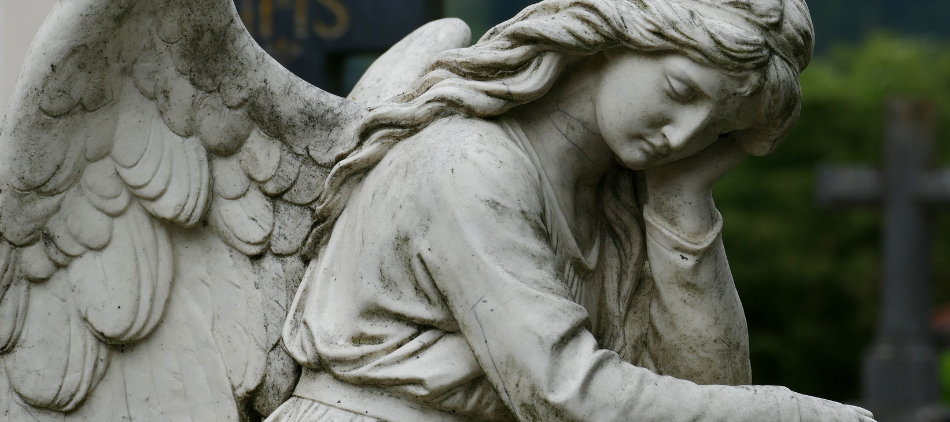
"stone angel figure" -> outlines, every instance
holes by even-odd
[[[751,386],[746,324],[721,241],[722,222],[710,192],[715,181],[747,156],[772,153],[797,120],[800,101],[799,75],[810,61],[814,33],[804,0],[547,0],[531,6],[469,47],[468,28],[457,20],[439,21],[418,30],[374,64],[347,100],[305,84],[268,57],[245,31],[230,0],[61,0],[32,46],[0,137],[0,416],[13,421],[515,421],[873,421],[870,412],[768,386]]]

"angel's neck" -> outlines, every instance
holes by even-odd
[[[597,124],[589,78],[582,67],[560,81],[542,98],[513,111],[512,115],[519,123],[536,152],[560,206],[574,233],[582,247],[591,242],[599,217],[598,186],[606,171],[615,164],[614,154],[600,135]]]

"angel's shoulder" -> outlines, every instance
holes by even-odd
[[[365,182],[370,190],[391,192],[395,190],[403,192],[403,200],[411,198],[421,204],[447,200],[460,204],[488,198],[496,202],[521,202],[520,207],[533,208],[540,203],[541,190],[537,171],[526,154],[498,123],[482,119],[457,117],[444,119],[434,123],[416,135],[397,144],[371,173]]]
[[[433,176],[443,179],[458,179],[450,175],[461,175],[476,176],[487,182],[494,180],[506,183],[513,183],[521,181],[531,183],[538,179],[538,173],[528,157],[518,144],[497,122],[475,118],[456,117],[443,119],[434,123],[418,134],[406,140],[392,151],[389,158],[391,164],[413,168],[409,173],[429,177]]]

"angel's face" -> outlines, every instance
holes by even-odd
[[[622,164],[631,169],[640,170],[677,160],[699,152],[727,133],[752,127],[759,96],[745,96],[738,94],[748,83],[748,78],[728,74],[716,68],[698,63],[685,56],[677,54],[648,54],[625,49],[615,49],[605,52],[607,60],[602,69],[599,91],[594,97],[598,126],[603,138]]]

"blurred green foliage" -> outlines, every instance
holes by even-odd
[[[950,26],[946,22],[950,12],[950,2],[943,0],[806,0],[813,18],[819,42],[817,49],[822,52],[828,52],[830,47],[840,42],[858,43],[868,35],[885,28],[906,35],[946,40],[950,35]]]
[[[950,142],[950,45],[877,34],[859,46],[839,47],[816,59],[802,76],[803,102],[801,119],[791,135],[774,155],[746,160],[716,185],[715,198],[725,221],[724,238],[730,262],[749,322],[754,383],[759,384],[782,384],[797,391],[836,400],[853,401],[860,397],[860,367],[864,350],[869,344],[876,325],[880,274],[881,213],[879,209],[820,209],[814,200],[815,169],[821,163],[878,165],[881,161],[886,100],[896,97],[929,99],[937,109],[937,151],[934,164],[948,164]],[[934,219],[934,305],[950,300],[950,220],[937,212]]]

